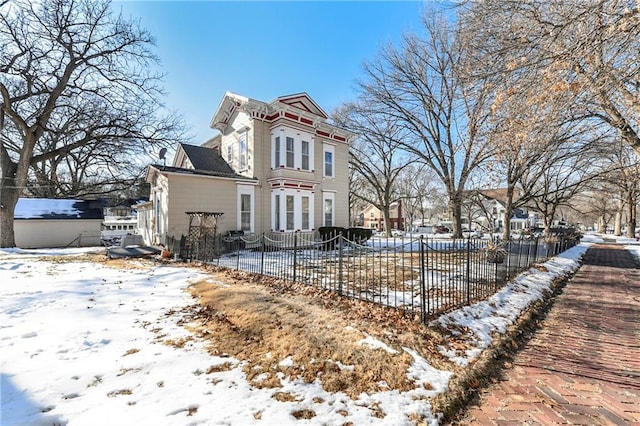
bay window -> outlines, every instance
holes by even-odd
[[[313,170],[314,159],[313,134],[284,126],[278,126],[272,130],[272,169],[280,168],[283,166],[289,169],[294,169],[308,172]]]
[[[313,212],[313,204],[314,196],[312,191],[287,189],[275,189],[272,193],[272,229],[276,232],[311,231],[314,225]]]

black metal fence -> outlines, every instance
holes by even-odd
[[[265,234],[257,236],[235,236],[231,238],[219,237],[216,242],[218,255],[214,258],[199,259],[225,267],[279,278],[337,292],[342,295],[392,307],[417,315],[424,321],[436,315],[483,299],[493,294],[512,277],[540,260],[557,254],[575,245],[578,239],[561,236],[549,241],[539,238],[510,240],[497,244],[485,239],[470,238],[466,239],[408,238],[372,239],[363,244],[358,244],[338,235],[319,242],[317,234],[296,232],[288,234]]]

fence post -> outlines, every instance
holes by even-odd
[[[239,270],[240,256],[240,238],[238,235],[236,242],[236,247],[237,261],[237,265],[236,270]]]
[[[470,286],[471,286],[470,281],[470,266],[471,248],[470,250],[471,242],[471,234],[469,234],[469,236],[467,240],[466,261],[466,272],[467,294],[467,305],[471,305]]]
[[[515,275],[521,271],[522,269],[521,260],[522,256],[522,252],[524,240],[523,236],[521,235],[519,240],[518,241],[518,250],[517,265],[515,269]]]
[[[512,240],[510,237],[506,245],[507,252],[506,259],[506,275],[505,280],[508,281],[511,275],[511,255],[510,257],[512,247],[511,244]]]
[[[293,258],[293,282],[296,282],[297,276],[297,250],[298,232],[297,230],[294,234]]]
[[[263,232],[261,237],[262,239],[261,261],[260,266],[260,274],[263,275],[264,275],[264,259],[266,248],[266,242],[265,233]]]
[[[425,264],[424,241],[424,237],[425,236],[421,235],[419,241],[419,248],[420,276],[420,280],[421,314],[421,319],[423,323],[426,323],[427,315],[427,305],[426,301],[427,299],[426,294],[425,271]]]
[[[343,288],[343,235],[341,230],[338,235],[338,294],[342,296]]]

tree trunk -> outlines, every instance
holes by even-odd
[[[597,224],[597,232],[602,234],[606,233],[606,223],[604,215],[602,215],[598,217]]]
[[[384,226],[385,236],[387,237],[391,237],[391,233],[392,231],[390,215],[389,207],[387,205],[382,211]]]
[[[0,241],[0,248],[8,248],[15,247],[14,220],[15,209],[20,193],[19,186],[15,177],[17,169],[17,165],[11,161],[5,151],[0,146]]]
[[[622,226],[622,213],[623,207],[620,202],[617,210],[615,214],[614,227],[614,235],[617,236],[621,236],[622,232],[621,230]]]
[[[546,205],[544,209],[544,214],[543,212],[545,226],[544,235],[546,237],[550,237],[551,229],[553,224],[553,220],[555,216],[556,210],[555,206],[551,205]]]
[[[461,202],[454,197],[450,198],[449,208],[452,221],[452,230],[454,238],[462,238],[462,209]]]
[[[636,201],[633,192],[629,191],[627,195],[626,206],[627,204],[627,218],[626,237],[631,238],[635,237],[636,219]]]
[[[510,240],[510,231],[511,233],[510,226],[511,221],[513,206],[513,195],[514,189],[511,185],[507,189],[505,204],[504,224],[503,237],[505,241]]]
[[[0,248],[8,248],[15,247],[14,220],[15,209],[19,196],[19,189],[9,185],[5,185],[0,188]]]

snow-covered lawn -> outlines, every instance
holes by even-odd
[[[0,281],[1,425],[81,425],[288,424],[411,424],[416,415],[431,424],[438,424],[437,417],[431,411],[428,399],[446,390],[453,371],[442,371],[433,367],[412,348],[403,348],[414,360],[406,375],[422,385],[410,391],[385,390],[353,400],[344,394],[325,392],[320,383],[284,379],[278,391],[296,395],[294,400],[278,401],[274,389],[251,387],[237,359],[210,356],[203,344],[180,325],[182,308],[194,302],[191,295],[184,290],[190,283],[209,278],[197,269],[140,263],[139,267],[116,269],[102,264],[63,258],[62,254],[77,254],[78,250],[0,250]],[[545,271],[532,268],[491,299],[440,317],[437,323],[453,331],[460,325],[467,330],[465,351],[441,346],[440,351],[452,360],[452,369],[468,365],[492,340],[492,333],[503,332],[524,308],[540,297],[553,279],[577,268],[579,259],[590,243],[583,243],[544,264]],[[385,344],[368,335],[362,344],[374,350],[388,350]],[[387,414],[385,418],[377,418],[372,407],[378,407]]]

